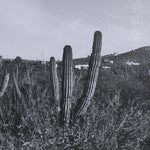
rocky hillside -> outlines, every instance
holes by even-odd
[[[146,64],[150,63],[150,46],[147,46],[143,47],[133,50],[130,51],[125,53],[119,54],[113,53],[115,54],[104,55],[102,58],[102,65],[106,65],[106,64],[108,65],[113,63],[114,64],[130,63],[130,61],[133,65],[135,62],[136,66],[138,63],[141,64]],[[89,60],[89,57],[84,58],[74,59],[74,64],[77,65],[81,64],[82,65],[84,64],[88,64]]]
[[[128,52],[120,54],[111,58],[115,63],[126,63],[127,61],[136,63],[145,64],[150,63],[150,46],[146,46],[148,47],[142,47]]]

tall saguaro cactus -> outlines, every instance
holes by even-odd
[[[51,85],[50,83],[51,87],[51,91],[53,92],[51,92],[53,99],[55,99],[57,107],[57,109],[58,113],[60,109],[59,102],[59,85],[57,73],[56,62],[54,57],[51,57],[50,60],[50,79]]]
[[[90,59],[89,66],[87,83],[84,94],[81,100],[81,105],[80,105],[78,110],[76,114],[76,118],[84,114],[87,110],[87,109],[91,102],[91,98],[93,97],[95,91],[97,79],[98,77],[100,64],[101,62],[101,51],[102,39],[102,35],[100,31],[96,31],[94,35],[94,39],[93,43],[92,52]]]
[[[73,86],[73,65],[72,54],[72,50],[71,46],[68,45],[64,47],[63,58],[63,72],[62,89],[62,98],[63,104],[62,108],[63,112],[63,122],[67,125],[69,125],[70,116],[71,106],[71,102]]]

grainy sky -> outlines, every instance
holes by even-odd
[[[150,0],[0,0],[0,54],[4,57],[15,58],[16,56],[20,56],[25,59],[42,59],[49,60],[50,56],[55,56],[57,59],[61,59],[64,46],[68,44],[72,46],[74,58],[81,57],[87,57],[91,52],[93,38],[93,34],[96,30],[100,30],[102,32],[103,36],[102,55],[116,52],[120,53],[135,49],[142,46],[146,46],[150,45]]]

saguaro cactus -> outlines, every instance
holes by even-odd
[[[14,88],[13,95],[13,103],[12,105],[14,106],[12,106],[15,111],[15,112],[22,111],[23,114],[26,114],[26,111],[29,106],[28,98],[30,98],[29,95],[24,95],[28,93],[25,93],[24,88],[21,88],[21,91],[18,84],[18,80],[17,78],[18,70],[16,74],[14,68],[12,71],[13,87]],[[31,101],[33,100],[31,99],[30,99]]]
[[[63,113],[63,120],[66,125],[70,124],[69,123],[70,117],[71,106],[71,102],[73,86],[73,65],[72,54],[72,50],[71,46],[68,45],[64,47],[63,58],[63,72],[62,89],[62,93],[63,109],[62,107]]]
[[[0,70],[2,68],[2,64],[3,60],[2,56],[0,54]]]
[[[6,73],[5,71],[4,79],[3,79],[1,88],[0,92],[0,96],[1,98],[4,94],[7,88],[9,80],[9,73]]]
[[[14,70],[12,74],[13,74],[13,83],[16,90],[17,96],[18,94],[19,99],[21,99],[22,95],[18,86],[17,80],[16,77]]]
[[[52,96],[55,101],[57,106],[56,105],[57,108],[58,113],[60,111],[59,100],[59,85],[57,73],[56,62],[54,57],[51,57],[50,60],[50,78],[51,92]]]
[[[80,105],[76,114],[76,118],[84,114],[86,111],[91,102],[91,98],[93,97],[95,91],[97,79],[98,78],[99,70],[101,59],[101,51],[102,39],[102,35],[100,31],[96,31],[94,35],[94,39],[93,43],[92,52],[90,59],[89,66],[87,83],[83,97],[81,99],[81,105]]]
[[[94,40],[92,49],[92,53],[90,59],[88,74],[87,80],[87,84],[85,90],[85,91],[79,102],[76,106],[74,110],[75,114],[75,118],[76,118],[84,114],[86,111],[91,102],[91,98],[93,97],[95,91],[97,79],[98,78],[99,70],[101,59],[101,54],[102,36],[100,31],[96,31],[94,35]],[[64,47],[63,58],[62,64],[63,66],[62,86],[62,90],[61,113],[62,119],[64,124],[68,126],[70,121],[71,107],[71,102],[73,87],[74,82],[73,79],[73,65],[72,54],[72,50],[71,46],[68,45]],[[57,88],[58,88],[58,81],[56,69],[55,59],[52,57],[50,61],[50,73],[51,77],[50,77],[53,90],[53,94],[56,101],[59,97],[59,92]]]

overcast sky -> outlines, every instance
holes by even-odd
[[[61,59],[64,46],[68,44],[72,46],[74,58],[81,57],[87,57],[91,52],[93,39],[93,35],[96,30],[100,30],[103,36],[102,51],[102,55],[116,52],[121,53],[144,46],[150,46],[150,0],[0,0],[0,55],[6,58],[6,57],[13,58],[17,56],[20,56],[25,59],[44,59],[48,60],[52,55],[58,59]]]

